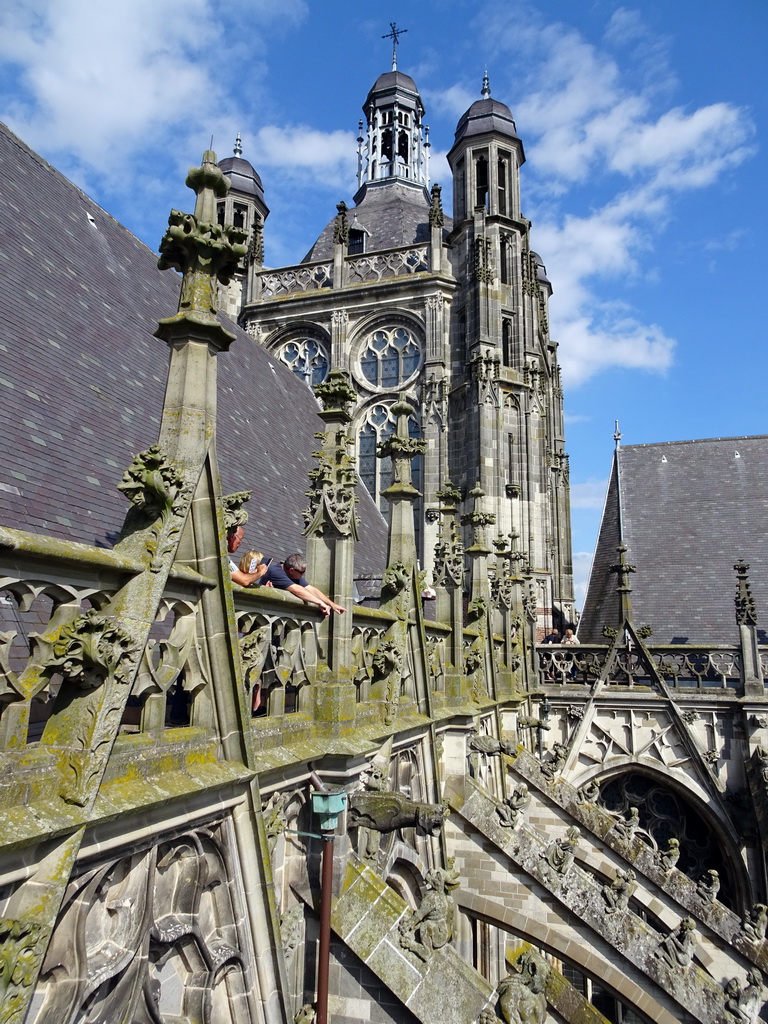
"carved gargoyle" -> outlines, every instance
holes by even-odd
[[[452,939],[454,908],[454,902],[449,893],[459,885],[458,875],[439,868],[428,872],[425,879],[427,887],[419,907],[415,912],[402,919],[399,925],[399,944],[426,962],[436,950],[446,945]]]
[[[400,793],[388,792],[364,791],[350,795],[348,811],[350,827],[364,827],[383,833],[392,832],[403,828],[414,827],[427,834],[434,835],[438,834],[444,824],[448,811],[447,806],[414,801]]]
[[[506,1024],[543,1024],[547,1018],[547,1002],[545,994],[546,983],[550,969],[543,959],[529,952],[521,956],[518,961],[521,967],[521,973],[510,973],[500,982],[497,990],[500,1007]]]

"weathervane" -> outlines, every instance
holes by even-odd
[[[392,71],[397,71],[397,46],[399,43],[399,36],[408,31],[407,29],[397,29],[395,22],[390,23],[391,32],[382,36],[383,39],[393,39]]]

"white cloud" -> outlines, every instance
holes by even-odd
[[[308,174],[314,180],[346,190],[356,171],[356,141],[353,133],[341,131],[324,132],[304,126],[280,126],[268,125],[258,130],[255,143],[259,166],[274,168],[293,175]]]
[[[602,509],[603,507],[608,483],[608,479],[591,478],[582,482],[571,482],[570,489],[571,507],[583,509]]]

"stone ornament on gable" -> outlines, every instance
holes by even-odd
[[[673,837],[668,840],[668,845],[666,850],[657,852],[660,865],[663,871],[668,874],[675,868],[680,855],[680,847],[679,840]]]
[[[231,533],[239,527],[243,527],[247,524],[249,516],[243,506],[251,497],[251,491],[240,491],[221,497],[224,516],[224,523],[226,532]]]
[[[497,804],[496,811],[502,826],[514,828],[522,818],[523,811],[527,808],[531,801],[531,796],[526,784],[522,783],[514,789],[510,795],[506,798],[503,804]]]
[[[550,759],[539,762],[540,771],[545,777],[550,782],[554,781],[556,775],[560,773],[566,762],[568,751],[565,745],[556,740],[551,749],[551,755]]]
[[[417,910],[402,918],[398,926],[399,940],[401,947],[413,953],[425,963],[439,949],[448,944],[452,938],[455,903],[449,893],[459,886],[458,874],[437,868],[429,871],[426,876],[426,889]]]
[[[617,820],[611,831],[619,838],[627,842],[631,842],[640,826],[639,811],[637,807],[631,807],[627,817]]]
[[[745,937],[754,942],[761,942],[765,939],[768,926],[768,905],[761,903],[755,903],[749,911],[742,924],[742,927]]]
[[[168,460],[160,446],[156,444],[135,456],[117,487],[131,502],[132,508],[127,517],[121,535],[120,542],[124,542],[140,530],[149,529],[145,547],[150,556],[150,570],[157,573],[163,567],[165,557],[173,551],[183,523],[183,515],[191,495],[191,485],[185,485],[183,477],[175,465]]]
[[[709,869],[703,877],[699,879],[696,885],[696,891],[699,898],[703,903],[708,904],[714,903],[720,888],[720,878],[717,869]]]
[[[692,917],[686,917],[680,923],[677,928],[661,940],[655,954],[660,959],[670,968],[687,967],[691,965],[695,950],[695,923]]]
[[[597,804],[601,796],[600,786],[594,781],[590,781],[580,788],[577,794],[580,801],[587,804]]]
[[[629,907],[629,901],[637,886],[635,872],[631,869],[623,870],[619,868],[613,881],[602,886],[601,895],[606,905],[605,914],[612,914],[621,913]]]
[[[550,869],[559,875],[564,875],[574,863],[575,854],[581,835],[580,828],[571,825],[567,830],[564,836],[550,842],[540,854],[541,858],[545,860]]]
[[[732,978],[724,985],[725,1003],[725,1012],[739,1024],[756,1024],[759,1012],[763,1004],[763,992],[764,984],[763,977],[759,969],[752,967],[747,971],[746,980],[747,984],[743,986],[737,978]]]
[[[0,1006],[0,1021],[12,1024],[22,1019],[37,972],[42,950],[38,950],[38,942],[41,937],[42,927],[39,923],[5,917],[0,917]]]

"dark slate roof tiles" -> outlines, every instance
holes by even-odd
[[[0,285],[0,524],[97,545],[111,545],[119,532],[128,505],[116,486],[135,453],[156,442],[168,364],[167,346],[152,336],[158,320],[176,311],[180,276],[156,269],[157,256],[5,128],[0,125],[0,242],[3,265]],[[224,492],[253,488],[246,542],[280,556],[303,547],[303,510],[317,431],[323,428],[310,390],[241,330],[227,324],[238,335],[230,350],[218,358],[219,379],[217,449]],[[386,538],[383,521],[364,488],[360,487],[361,539],[355,560],[358,571],[377,574],[384,565]]]
[[[624,446],[619,451],[621,520],[628,561],[638,569],[630,578],[634,624],[651,624],[656,642],[735,643],[738,637],[734,608],[736,581],[733,564],[741,558],[750,564],[750,584],[757,606],[760,642],[768,640],[768,435]],[[615,547],[618,542],[618,509],[615,473],[611,480],[579,633],[582,641],[600,642],[603,624],[614,624],[618,604],[615,596],[616,578],[606,570],[616,559]]]

